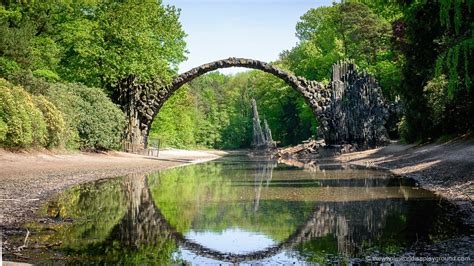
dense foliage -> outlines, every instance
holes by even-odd
[[[34,95],[20,86],[15,86],[3,79],[0,79],[0,96],[3,103],[0,107],[0,146],[11,148],[37,148],[41,147],[52,148],[59,147],[89,149],[116,149],[120,147],[124,121],[123,115],[119,108],[112,103],[102,90],[75,84],[50,84],[40,80],[31,82],[27,87],[32,91],[41,89],[44,95]]]
[[[71,148],[100,149],[119,148],[120,139],[123,134],[123,119],[111,101],[118,103],[126,115],[130,115],[130,101],[134,96],[130,88],[122,84],[131,78],[139,82],[146,82],[152,79],[156,82],[166,82],[176,71],[176,65],[184,59],[185,43],[183,39],[185,35],[178,20],[179,11],[172,6],[165,6],[155,0],[139,1],[78,0],[80,1],[2,1],[0,8],[0,76],[25,87],[29,92],[49,98],[63,114],[66,125],[64,145]],[[58,139],[45,143],[43,138],[37,146],[57,147],[62,145]],[[41,96],[37,101],[42,111],[53,107],[48,104],[42,104]],[[0,124],[2,135],[9,139],[9,135],[3,134],[5,126]],[[31,83],[31,75],[42,80]],[[54,126],[48,123],[47,131],[51,132]],[[73,84],[79,82],[91,88]],[[49,121],[55,117],[48,116]],[[13,141],[10,146],[16,146]]]
[[[463,133],[474,128],[474,91],[472,87],[472,81],[474,77],[474,68],[471,62],[474,49],[474,34],[473,11],[474,1],[415,1],[411,4],[403,6],[404,14],[402,18],[394,24],[397,30],[394,34],[395,41],[394,45],[406,59],[401,72],[404,79],[398,89],[405,107],[405,114],[402,129],[403,137],[409,141],[423,140],[444,135],[450,135]]]
[[[102,90],[77,84],[53,84],[48,93],[51,100],[65,115],[71,139],[69,143],[69,147],[79,146],[79,148],[88,150],[95,149],[103,150],[106,149],[119,149],[121,144],[123,130],[125,123],[123,114],[119,108],[114,104],[110,100]]]
[[[111,1],[103,0],[95,1],[82,0],[78,1],[4,1],[0,9],[0,33],[2,37],[0,41],[0,66],[2,74],[10,74],[20,69],[31,69],[35,75],[52,78],[59,78],[73,82],[81,82],[90,86],[97,86],[112,89],[122,80],[132,76],[147,80],[158,75],[163,78],[172,74],[178,63],[184,60],[184,34],[178,21],[179,13],[173,6],[163,6],[160,1],[149,0],[145,1]]]
[[[49,128],[44,115],[47,115],[48,117],[57,115],[57,111],[53,109],[49,110],[44,106],[50,103],[41,99],[35,102],[35,98],[27,92],[21,87],[13,85],[0,78],[0,96],[2,104],[0,111],[0,144],[9,147],[40,147],[55,141],[57,136],[61,134],[61,128],[58,128],[58,131],[52,132],[53,128]],[[49,115],[48,111],[54,112]],[[37,103],[40,103],[38,107]]]

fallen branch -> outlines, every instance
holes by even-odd
[[[21,246],[17,247],[17,251],[20,251],[27,247],[28,242],[28,238],[30,234],[30,232],[27,228],[27,232],[24,240],[24,244]]]

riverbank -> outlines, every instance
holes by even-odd
[[[13,153],[0,150],[0,228],[14,228],[34,218],[36,212],[41,205],[54,194],[71,186],[100,179],[132,174],[145,173],[177,166],[216,159],[226,153],[219,151],[204,151],[166,150],[160,151],[159,157],[151,157],[120,152],[96,153],[72,153],[68,154],[49,152],[33,152]]]
[[[407,177],[412,178],[418,181],[422,188],[432,191],[436,194],[441,196],[458,206],[465,219],[466,223],[474,225],[474,210],[473,206],[474,192],[474,140],[471,138],[463,138],[440,144],[429,144],[420,146],[403,144],[396,142],[381,148],[343,154],[335,157],[336,160],[345,163],[389,170],[394,174]]]

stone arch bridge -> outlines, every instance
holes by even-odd
[[[281,79],[304,98],[318,122],[318,135],[326,140],[328,144],[355,143],[366,146],[374,146],[382,144],[388,140],[384,125],[388,115],[387,109],[382,97],[381,90],[374,78],[364,73],[358,73],[353,63],[339,62],[333,65],[332,81],[327,86],[320,82],[306,79],[280,69],[270,64],[257,60],[241,58],[228,58],[199,66],[175,77],[170,84],[164,85],[154,81],[144,84],[137,84],[133,78],[123,84],[139,95],[133,101],[131,110],[126,114],[129,118],[126,135],[126,141],[147,148],[147,137],[154,119],[163,105],[180,87],[198,77],[212,71],[223,68],[240,67],[260,70],[273,75]]]

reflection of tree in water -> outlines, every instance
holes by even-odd
[[[73,199],[77,198],[76,205],[70,205],[63,201],[61,206],[69,211],[66,216],[77,212],[89,214],[85,217],[77,217],[85,220],[79,220],[69,227],[64,228],[62,233],[67,239],[62,248],[68,255],[72,255],[71,260],[83,263],[88,261],[126,264],[141,264],[153,261],[160,264],[167,265],[172,262],[172,255],[176,248],[176,244],[168,229],[159,227],[167,222],[158,220],[162,217],[154,215],[156,209],[150,196],[145,176],[133,175],[118,180],[120,185],[116,186],[116,180],[110,180],[104,183],[94,183],[85,185],[77,196],[74,192],[68,197]],[[123,208],[115,208],[121,218],[110,224],[108,215],[114,214],[112,210],[100,213],[104,210],[101,201],[105,201],[107,205],[119,205]],[[58,208],[58,205],[48,206],[48,212]],[[99,236],[99,239],[89,240],[92,236]],[[108,186],[107,182],[111,182],[112,186]],[[94,231],[96,224],[100,225]]]
[[[444,218],[433,209],[430,201],[421,202],[422,207],[428,211],[422,222],[411,212],[421,210],[404,201],[402,190],[400,199],[392,200],[383,200],[340,202],[323,202],[315,203],[312,211],[298,227],[284,240],[272,247],[263,250],[241,255],[225,253],[213,250],[187,239],[182,231],[176,229],[156,206],[145,176],[132,176],[124,179],[122,185],[123,203],[126,207],[122,218],[110,231],[109,236],[102,241],[80,248],[76,247],[76,254],[88,254],[89,258],[95,256],[102,260],[116,262],[146,262],[152,258],[165,264],[172,262],[173,253],[177,251],[178,245],[198,255],[227,262],[237,262],[259,260],[279,253],[285,250],[295,248],[305,257],[309,257],[323,249],[329,251],[350,256],[359,254],[365,248],[389,244],[402,246],[415,241],[413,231],[420,232],[416,237],[423,238],[429,235],[444,234],[439,224],[445,224]],[[271,184],[274,163],[259,164],[255,169],[254,184],[255,198],[253,204],[253,212],[259,212],[261,188]],[[208,190],[202,190],[204,194]],[[186,219],[193,217],[182,217]]]
[[[139,247],[145,245],[158,246],[152,242],[165,238],[175,242],[184,248],[193,252],[197,255],[203,256],[224,261],[235,262],[247,261],[260,259],[274,255],[282,251],[310,241],[316,241],[321,237],[331,236],[335,238],[338,252],[347,255],[355,255],[360,251],[362,243],[370,246],[372,241],[382,238],[386,232],[387,218],[407,212],[406,207],[403,200],[389,200],[365,201],[342,203],[331,202],[315,204],[313,212],[304,223],[299,226],[289,238],[275,246],[264,250],[242,255],[224,253],[212,250],[186,239],[183,234],[170,225],[153,203],[148,190],[143,179],[134,179],[139,185],[131,184],[134,199],[129,205],[129,209],[119,225],[113,231],[112,238],[119,240],[123,245]],[[261,174],[255,176],[256,183],[262,185],[271,178],[272,165],[266,165],[256,171]],[[400,233],[399,229],[404,225],[397,224],[395,228],[388,228],[389,237]],[[258,189],[256,189],[256,206],[258,206]]]

